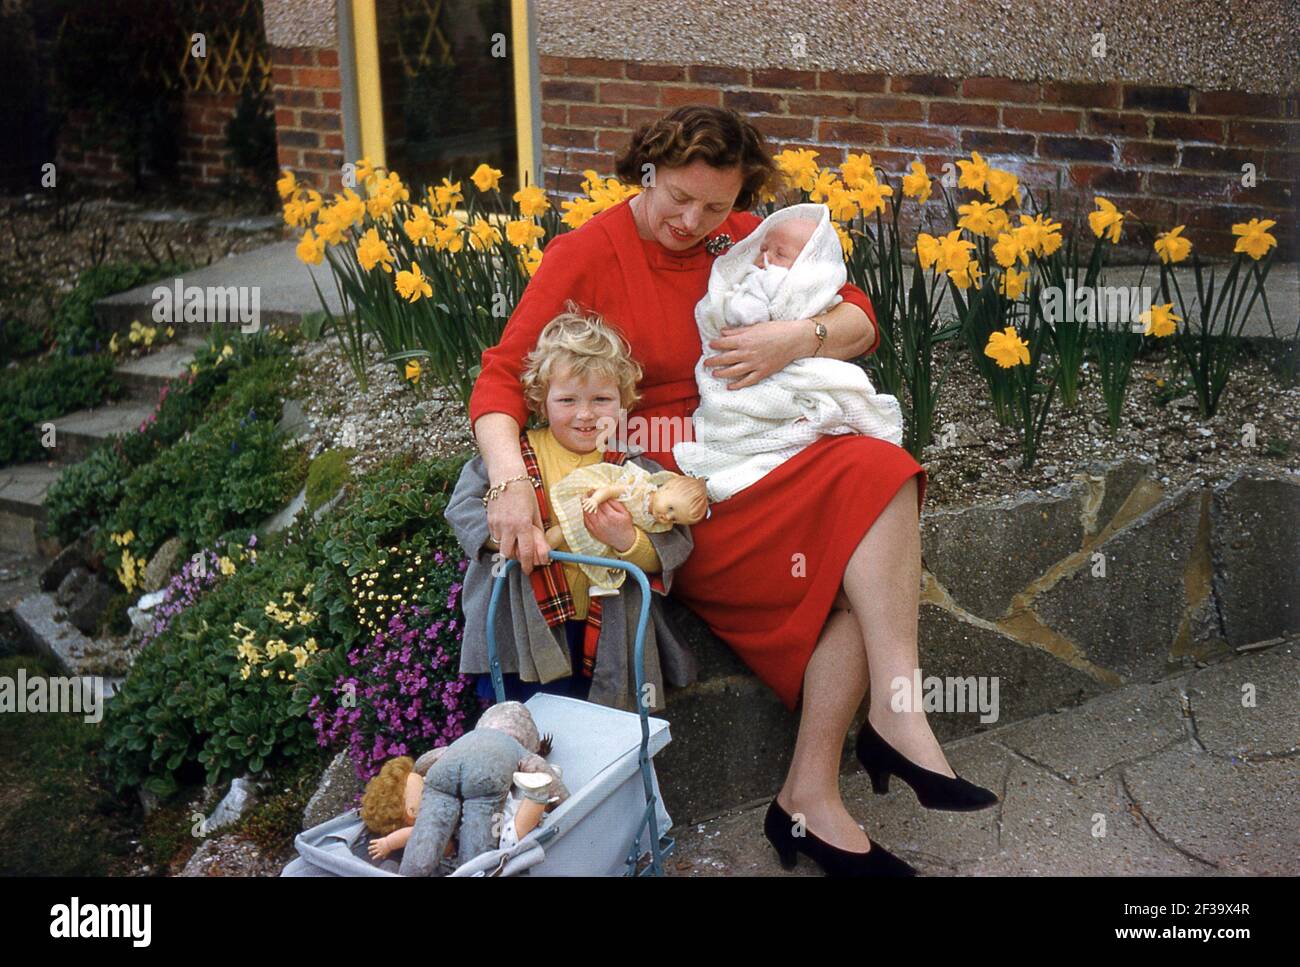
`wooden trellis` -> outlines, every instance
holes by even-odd
[[[263,29],[261,0],[242,0],[232,17],[236,4],[228,0],[190,0],[182,5],[183,35],[181,54],[170,76],[164,78],[170,88],[179,82],[187,92],[240,93],[256,77],[260,92],[267,90],[271,82],[271,63]],[[194,33],[204,33],[207,45],[206,58],[193,57],[191,53]]]

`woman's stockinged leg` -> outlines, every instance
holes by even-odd
[[[871,682],[869,720],[881,737],[914,763],[950,777],[954,775],[918,702],[910,702],[908,710],[896,711],[890,707],[895,679],[904,678],[910,687],[919,664],[917,637],[921,561],[916,476],[909,476],[863,538],[846,566],[843,588],[850,601],[865,647]]]
[[[805,671],[799,732],[789,772],[777,799],[779,805],[797,819],[801,813],[805,829],[836,847],[860,853],[870,849],[870,840],[842,804],[839,788],[839,774],[844,738],[868,686],[868,663],[858,626],[849,610],[832,610]]]

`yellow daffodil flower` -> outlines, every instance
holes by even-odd
[[[523,217],[530,218],[540,216],[550,209],[550,204],[544,191],[538,187],[530,185],[517,191],[511,198],[519,204],[520,213]]]
[[[1169,303],[1162,305],[1153,305],[1139,316],[1139,321],[1145,324],[1143,334],[1159,337],[1169,336],[1176,331],[1176,322],[1182,321],[1181,317],[1172,312],[1173,304]]]
[[[296,254],[299,260],[306,264],[317,265],[322,262],[325,245],[324,239],[318,238],[311,229],[306,229],[296,248]]]
[[[381,264],[385,272],[393,272],[391,264],[395,258],[378,234],[377,229],[372,227],[365,233],[357,247],[357,259],[366,271],[372,270],[377,264]]]
[[[402,297],[413,303],[423,296],[427,298],[432,296],[432,290],[431,286],[422,273],[419,265],[413,263],[410,271],[403,270],[396,274],[395,283],[397,290]]]
[[[1267,231],[1276,224],[1276,220],[1252,218],[1248,223],[1240,223],[1232,225],[1232,234],[1239,236],[1234,249],[1234,253],[1245,253],[1255,260],[1259,260],[1272,248],[1276,246],[1276,238]]]
[[[961,172],[957,187],[974,189],[983,193],[990,169],[988,165],[977,152],[972,151],[970,161],[958,159],[957,164]]]
[[[485,163],[481,163],[472,174],[471,179],[482,194],[490,190],[499,190],[499,182],[504,172],[493,168]]]
[[[1018,177],[1010,172],[998,169],[989,169],[986,178],[986,185],[988,196],[997,205],[1003,205],[1014,198],[1018,203],[1019,193]]]
[[[912,172],[904,176],[902,187],[905,196],[917,198],[920,203],[924,204],[930,197],[932,190],[932,185],[924,164],[919,161],[913,161],[910,166]]]
[[[1106,237],[1113,243],[1118,243],[1122,230],[1123,216],[1113,203],[1097,195],[1094,200],[1099,209],[1088,215],[1089,224],[1097,238]]]
[[[1192,241],[1180,236],[1186,225],[1180,225],[1157,236],[1154,246],[1154,250],[1165,264],[1180,262],[1187,257],[1192,247]]]
[[[1029,363],[1028,343],[1021,339],[1013,327],[1008,326],[1001,332],[992,332],[983,354],[993,359],[1001,368],[1010,368],[1016,365]]]
[[[1008,268],[999,279],[998,291],[1008,299],[1013,301],[1019,299],[1025,289],[1029,279],[1029,273],[1025,271],[1019,271],[1013,268]]]

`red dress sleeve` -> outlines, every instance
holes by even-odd
[[[468,403],[471,428],[481,415],[492,412],[503,412],[513,417],[523,429],[529,414],[520,379],[525,357],[536,346],[539,334],[548,322],[563,311],[567,300],[572,299],[580,304],[591,305],[590,292],[593,266],[582,250],[587,247],[570,232],[554,237],[544,249],[542,260],[506,324],[499,342],[482,353],[480,374],[476,380]]]
[[[875,352],[880,343],[880,333],[872,303],[865,292],[852,283],[847,283],[837,292],[842,299],[855,305],[864,311],[871,322],[873,333],[873,342],[863,355],[869,355]],[[752,212],[734,212],[733,223],[736,228],[736,241],[740,241],[750,234],[763,220]]]

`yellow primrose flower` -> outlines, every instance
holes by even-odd
[[[1010,368],[1016,365],[1029,363],[1028,343],[1021,339],[1013,327],[1008,326],[1001,332],[992,332],[983,354],[992,358],[1001,368]]]
[[[173,338],[175,331],[172,326],[168,326],[165,331],[167,338]]]
[[[221,358],[227,358],[233,354],[233,347],[229,343],[225,343],[223,347],[221,354]]]
[[[1094,200],[1099,209],[1088,215],[1089,224],[1095,235],[1099,238],[1105,236],[1113,243],[1118,243],[1122,230],[1123,216],[1113,203],[1097,195]]]
[[[1275,237],[1267,231],[1275,225],[1277,221],[1269,219],[1263,220],[1253,218],[1247,223],[1237,223],[1232,226],[1232,234],[1240,236],[1234,248],[1234,253],[1245,253],[1255,260],[1259,260],[1272,248],[1277,244]]]
[[[970,161],[958,160],[957,164],[961,172],[959,179],[958,186],[964,188],[971,188],[983,193],[990,169],[988,165],[977,152],[972,151]]]
[[[482,194],[490,190],[499,190],[499,182],[504,172],[493,168],[485,163],[481,163],[471,175],[471,179]]]
[[[1159,337],[1169,336],[1176,331],[1176,322],[1183,321],[1181,317],[1172,312],[1173,303],[1158,306],[1153,305],[1139,316],[1139,321],[1145,324],[1143,334]]]
[[[920,203],[924,204],[930,197],[932,190],[932,185],[924,164],[919,161],[913,161],[910,166],[911,172],[903,177],[902,189],[905,196],[917,198]]]
[[[989,197],[996,205],[1002,205],[1013,199],[1018,202],[1019,194],[1018,177],[1012,173],[999,169],[989,169],[986,178],[986,186]]]
[[[404,270],[397,272],[395,280],[396,289],[402,297],[413,303],[422,296],[427,298],[432,296],[432,289],[430,283],[423,277],[419,264],[413,263],[410,271]]]
[[[1157,236],[1154,246],[1155,252],[1160,256],[1162,263],[1166,264],[1179,262],[1186,258],[1192,247],[1191,241],[1180,236],[1186,225],[1179,225],[1174,228]]]
[[[512,197],[519,205],[521,215],[528,218],[540,216],[550,209],[550,204],[544,191],[538,187],[530,185],[517,191]]]
[[[232,560],[227,556],[221,556],[218,562],[221,573],[225,576],[228,576],[236,571],[236,567]]]
[[[197,375],[198,369],[198,365],[192,363],[190,366],[190,371],[192,375]]]
[[[277,190],[282,199],[287,199],[291,196],[299,189],[294,175],[291,170],[285,169],[276,183]]]
[[[325,245],[324,239],[316,236],[311,229],[306,229],[296,248],[296,254],[299,260],[306,264],[317,265],[322,262]]]
[[[544,229],[529,219],[510,220],[506,226],[506,237],[510,244],[518,248],[525,248],[530,246],[545,234]]]
[[[500,232],[490,221],[477,215],[469,230],[471,244],[477,249],[484,250],[498,244],[503,240]]]
[[[1026,271],[1019,271],[1013,268],[1008,268],[999,279],[998,291],[1008,299],[1013,301],[1019,299],[1026,287],[1030,274]]]
[[[357,247],[357,257],[363,268],[367,271],[372,270],[377,264],[381,264],[385,272],[393,272],[391,264],[395,258],[378,234],[377,229],[372,227],[365,233]]]
[[[111,353],[116,354],[120,351],[118,344],[118,335],[115,331],[110,338],[109,346]]]

